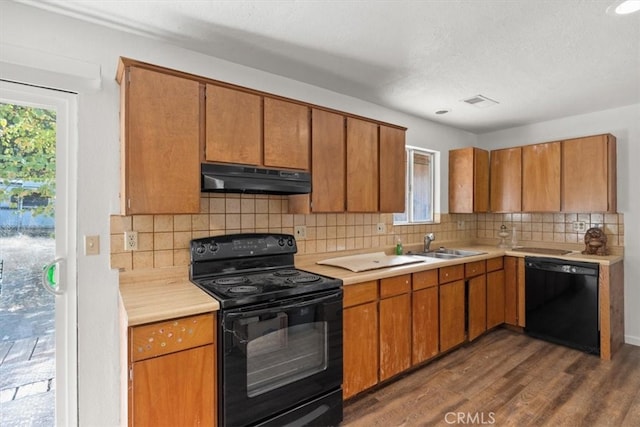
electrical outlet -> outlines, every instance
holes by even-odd
[[[93,235],[91,236],[85,236],[85,255],[96,255],[100,254],[100,240],[98,235]]]
[[[460,230],[464,229],[464,221],[462,220],[458,221],[457,222],[457,229]]]
[[[586,230],[586,225],[584,221],[574,221],[573,224],[573,231],[576,232],[585,232]]]
[[[134,251],[138,249],[138,232],[136,231],[125,231],[124,234],[124,250],[127,251]]]
[[[386,233],[386,227],[385,223],[378,223],[377,226],[377,232],[378,234],[382,234]]]
[[[295,238],[301,240],[307,239],[306,238],[306,226],[301,226],[295,226]]]

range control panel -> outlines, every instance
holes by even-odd
[[[287,234],[271,234],[249,233],[247,234],[241,234],[217,236],[191,240],[191,256],[193,261],[201,261],[231,259],[242,257],[254,257],[267,255],[288,254],[294,254],[298,251],[294,236]]]

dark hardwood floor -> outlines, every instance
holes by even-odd
[[[602,361],[595,356],[539,340],[505,329],[498,329],[398,380],[346,402],[342,427],[365,427],[479,425],[514,426],[590,426],[640,426],[640,348],[626,344],[611,362]]]

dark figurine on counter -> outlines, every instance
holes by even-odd
[[[585,249],[581,254],[594,255],[607,255],[606,242],[607,244],[607,238],[604,232],[601,228],[594,227],[587,230],[584,237],[585,245]]]

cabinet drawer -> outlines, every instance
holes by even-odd
[[[130,356],[132,362],[138,361],[207,344],[214,342],[214,321],[213,312],[201,315],[192,316],[144,325],[130,328]]]
[[[495,271],[503,269],[503,263],[504,257],[500,257],[496,258],[486,259],[486,271],[488,272]]]
[[[412,286],[413,290],[417,290],[437,286],[438,284],[438,269],[429,270],[415,273],[413,273],[412,282]]]
[[[486,264],[484,260],[480,261],[478,261],[465,264],[465,277],[471,277],[479,275],[485,273],[486,269]]]
[[[463,264],[457,265],[447,267],[439,268],[439,284],[447,283],[452,281],[459,280],[464,278],[465,268],[466,267]]]
[[[348,307],[365,303],[371,301],[377,300],[378,294],[378,290],[377,281],[370,281],[363,283],[345,286],[343,289],[344,294],[343,301],[343,307]]]
[[[385,298],[410,292],[411,288],[411,277],[410,273],[405,275],[382,279],[380,281],[380,299]]]

